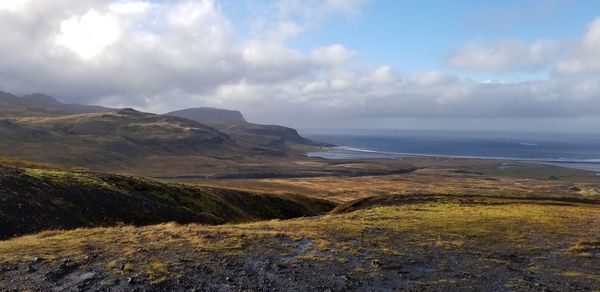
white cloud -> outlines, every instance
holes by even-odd
[[[289,20],[285,20],[277,23],[274,27],[270,27],[269,30],[264,31],[264,36],[260,37],[263,41],[272,42],[282,43],[289,39],[294,37],[300,34],[304,30],[301,26],[294,22]]]
[[[60,27],[60,32],[55,41],[56,44],[69,49],[84,59],[91,59],[99,55],[107,47],[117,41],[121,33],[117,20],[109,14],[101,14],[94,10],[91,10],[81,16],[74,16],[61,22]]]
[[[534,71],[548,67],[554,63],[558,56],[559,48],[558,44],[552,41],[539,40],[531,43],[527,43],[520,40],[512,39],[505,39],[487,45],[476,42],[469,43],[450,54],[447,59],[448,65],[455,68],[487,72],[505,73],[523,71]]]
[[[314,61],[319,64],[332,65],[334,66],[343,64],[356,57],[357,53],[353,51],[346,49],[343,45],[339,44],[335,44],[330,46],[321,48],[313,49],[311,53],[311,56]]]
[[[240,33],[240,24],[229,18],[214,1],[204,0],[195,1],[179,0],[161,2],[84,0],[59,0],[51,1],[31,0],[37,9],[22,8],[18,11],[0,10],[0,36],[0,90],[18,93],[45,92],[69,102],[98,103],[110,106],[130,106],[158,112],[204,105],[240,109],[253,121],[308,126],[323,124],[330,126],[352,127],[366,121],[384,121],[409,118],[477,119],[589,117],[597,117],[600,110],[600,81],[594,63],[598,58],[599,20],[592,23],[569,57],[562,62],[554,54],[558,42],[499,41],[486,46],[469,44],[457,52],[455,61],[465,68],[498,72],[536,70],[554,62],[560,63],[555,74],[545,80],[516,83],[481,83],[437,71],[400,73],[396,67],[361,63],[358,53],[340,43],[302,51],[289,46],[288,41],[310,30],[315,21],[341,11],[344,3],[310,0],[315,5],[307,9],[304,1],[273,2],[278,12],[262,14],[264,25],[249,34]]]
[[[557,67],[557,72],[561,74],[571,75],[592,74],[600,74],[600,17],[594,20],[589,26],[584,36],[579,43],[578,43],[574,53],[567,59],[559,63]]]
[[[117,2],[109,5],[109,9],[112,11],[119,13],[130,14],[142,13],[149,9],[153,6],[153,4],[148,2],[142,1],[125,1],[123,2]]]
[[[423,72],[415,73],[410,76],[408,80],[409,83],[414,84],[420,86],[433,86],[446,85],[450,83],[455,81],[456,78],[450,75],[441,72],[435,71],[429,72]]]
[[[7,11],[16,12],[22,10],[30,4],[31,0],[0,0],[0,11]]]
[[[371,76],[374,83],[383,84],[391,84],[395,83],[402,82],[402,77],[400,73],[394,70],[391,66],[387,65],[377,67]]]
[[[185,1],[181,1],[171,6],[165,6],[167,9],[167,17],[170,23],[177,26],[192,28],[194,26],[199,24],[211,26],[215,24],[218,25],[225,21],[222,15],[215,6],[215,2],[208,0],[201,0],[195,1],[187,0]]]

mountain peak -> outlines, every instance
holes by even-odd
[[[143,114],[143,113],[132,108],[122,108],[117,111],[118,114],[125,115],[132,115]]]
[[[39,93],[35,93],[35,94],[26,95],[22,97],[22,99],[28,101],[37,103],[50,104],[59,104],[59,102],[53,97],[43,94]]]

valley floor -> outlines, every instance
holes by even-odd
[[[188,183],[262,191],[318,197],[337,202],[338,206],[326,215],[285,220],[275,220],[215,226],[171,223],[137,227],[123,226],[43,232],[0,241],[0,290],[15,291],[81,290],[132,291],[294,291],[483,290],[600,290],[600,181],[591,174],[537,166],[519,165],[506,170],[492,162],[475,165],[453,161],[445,166],[416,160],[413,165],[419,170],[410,173],[363,177],[333,176],[285,179],[189,180]]]

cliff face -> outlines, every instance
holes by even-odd
[[[207,122],[214,122],[237,123],[245,123],[246,121],[240,111],[219,109],[215,108],[205,107],[201,107],[199,108],[192,108],[175,111],[166,114],[166,115],[189,119],[202,123]]]
[[[208,125],[228,135],[239,144],[262,154],[284,156],[297,146],[329,146],[323,143],[307,139],[301,136],[295,129],[277,125],[264,125],[247,122],[239,111],[234,111],[211,108],[193,108],[172,112],[165,115],[188,119]]]

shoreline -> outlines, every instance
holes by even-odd
[[[334,160],[337,159],[387,159],[396,160],[413,157],[439,158],[458,159],[496,160],[501,161],[522,162],[550,166],[560,167],[594,172],[600,176],[600,159],[589,159],[589,161],[583,160],[553,158],[545,159],[506,157],[492,157],[470,156],[412,153],[392,152],[363,149],[347,146],[334,146],[332,147],[323,147],[318,151],[306,152],[304,156],[311,157],[315,157]]]

